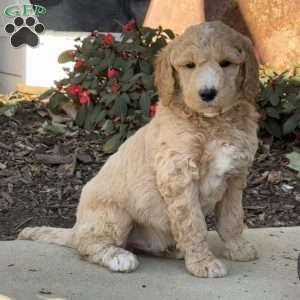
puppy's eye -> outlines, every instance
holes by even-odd
[[[224,60],[220,62],[219,65],[223,68],[225,68],[233,64],[231,63],[233,62],[231,62],[227,60]]]
[[[189,63],[184,66],[186,67],[190,69],[196,68],[194,67],[196,66],[195,63]]]

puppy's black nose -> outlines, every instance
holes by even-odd
[[[203,101],[208,102],[212,101],[216,96],[217,94],[217,90],[213,88],[209,89],[207,88],[203,90],[201,90],[200,89],[199,94]]]

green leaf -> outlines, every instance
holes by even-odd
[[[269,77],[274,77],[276,74],[272,69],[268,68],[266,69],[265,70],[265,74]]]
[[[274,119],[268,118],[265,122],[265,127],[268,132],[273,136],[280,138],[282,135],[282,131],[279,122]]]
[[[96,90],[98,88],[99,82],[98,78],[96,77],[95,77],[92,82],[90,88],[92,90]]]
[[[80,84],[85,78],[87,74],[88,73],[76,73],[75,75],[70,81],[71,84]]]
[[[142,29],[143,35],[144,35],[145,43],[147,46],[152,43],[153,39],[156,35],[156,30],[145,28]]]
[[[106,105],[110,104],[113,100],[115,100],[118,95],[119,94],[105,94],[102,98],[101,100],[104,102],[105,102]]]
[[[267,115],[271,117],[276,119],[280,119],[280,115],[277,110],[273,107],[267,107],[266,110]]]
[[[122,137],[122,138],[126,136],[127,132],[128,126],[127,124],[120,124],[120,131],[119,129],[120,134]]]
[[[122,118],[124,120],[126,117],[128,109],[127,105],[130,100],[127,94],[120,94],[116,99],[116,100],[112,109],[112,113],[114,116],[118,116]]]
[[[175,37],[175,35],[172,30],[168,29],[166,29],[162,32],[166,33],[166,34],[170,39],[174,39]]]
[[[297,127],[299,123],[300,119],[300,113],[295,113],[295,114],[291,116],[291,117],[287,119],[283,125],[283,135],[288,134],[294,131]]]
[[[150,90],[154,89],[154,84],[153,75],[146,75],[142,76],[142,82],[146,90]]]
[[[74,51],[74,49],[72,50],[67,50],[61,53],[58,58],[58,62],[59,64],[63,64],[65,63],[74,61],[74,58],[71,54],[70,56],[70,51]]]
[[[96,76],[92,73],[88,72],[86,75],[86,80],[93,80],[95,77]]]
[[[132,100],[138,100],[141,96],[141,94],[136,92],[132,92],[134,93],[130,93],[129,96]]]
[[[286,101],[288,101],[290,103],[294,105],[298,105],[297,104],[299,105],[299,99],[300,101],[298,94],[294,93],[289,93],[286,97]]]
[[[126,83],[125,83],[121,86],[121,90],[124,92],[125,92],[132,88],[135,83],[130,81]]]
[[[110,49],[105,49],[105,54],[104,61],[106,61],[108,66],[112,66],[116,57],[116,56],[115,52]]]
[[[92,83],[92,81],[90,80],[84,80],[81,84],[82,88],[87,89],[89,89],[91,87]]]
[[[149,93],[150,92],[146,92],[144,93],[143,93],[140,99],[140,107],[142,108],[143,112],[146,116],[149,116],[149,112],[151,101],[151,97]]]
[[[284,103],[283,103],[281,111],[281,113],[288,114],[292,113],[295,109],[294,105],[290,104],[292,103],[286,102]]]
[[[113,136],[105,143],[103,147],[103,151],[106,153],[114,153],[119,147],[121,143],[121,137],[122,137],[120,133],[118,133]]]
[[[97,65],[96,66],[96,70],[100,73],[101,73],[109,67],[109,62],[104,59]]]
[[[89,58],[87,62],[89,63],[87,64],[94,65],[101,64],[99,63],[103,60],[99,57],[92,57],[90,58]]]
[[[153,73],[153,69],[152,64],[151,64],[148,62],[144,60],[141,60],[139,63],[141,71],[144,73],[151,75]]]
[[[56,93],[51,97],[49,101],[48,106],[50,110],[54,111],[58,108],[59,108],[61,103],[63,102],[67,102],[69,99],[64,94],[60,93]]]
[[[143,75],[142,73],[138,73],[136,74],[130,78],[130,82],[135,82],[139,80]]]
[[[105,134],[108,135],[112,134],[114,131],[114,124],[113,126],[112,120],[108,119],[109,120],[106,120],[101,129],[103,131],[104,131]]]
[[[117,57],[114,61],[114,62],[112,67],[116,69],[123,70],[125,67],[127,63],[127,61],[126,61],[120,57]]]
[[[93,126],[95,127],[101,122],[104,120],[107,114],[106,109],[105,111],[99,103],[94,109],[90,117],[90,121]]]
[[[134,130],[129,130],[127,133],[126,139],[127,137],[127,139],[132,136],[135,132]]]
[[[151,48],[153,52],[153,54],[155,54],[161,49],[167,45],[167,43],[165,39],[161,38],[159,38],[159,40],[158,38],[154,44],[153,42],[153,46],[152,44]]]
[[[91,103],[87,105],[83,105],[86,106],[86,110],[87,110],[86,114],[86,118],[84,124],[84,128],[87,129],[93,129],[94,127],[94,125],[91,119],[91,116],[94,110],[94,105]]]
[[[52,134],[59,135],[59,136],[62,135],[68,136],[66,135],[72,135],[72,133],[68,130],[67,125],[59,123],[53,122],[55,121],[49,122],[50,121],[45,121],[42,125],[41,129],[43,133],[44,132],[51,132]]]
[[[87,117],[87,106],[85,105],[81,105],[81,106],[76,115],[75,123],[80,127],[83,127],[85,123],[85,121]]]
[[[275,92],[273,90],[273,94],[272,92],[269,98],[269,100],[273,106],[275,106],[279,104],[280,103],[280,99],[279,95]]]
[[[125,46],[126,45],[125,41],[126,42],[131,39],[134,39],[136,35],[136,32],[125,32],[127,33],[123,33],[122,36],[122,42]]]
[[[128,68],[130,69],[125,70],[121,77],[120,78],[121,81],[123,82],[128,81],[132,78],[134,74],[134,70],[132,68]]]
[[[58,86],[64,86],[69,84],[70,83],[70,79],[68,78],[63,78],[65,79],[61,79],[60,81],[54,81],[55,85]]]
[[[293,153],[286,154],[286,156],[289,160],[289,162],[288,167],[298,172],[298,176],[299,176],[300,170],[300,153],[296,152],[291,152]]]
[[[50,97],[56,90],[53,88],[52,88],[48,90],[43,93],[38,97],[40,101],[41,100],[46,99]]]

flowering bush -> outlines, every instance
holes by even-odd
[[[260,123],[260,129],[261,133],[267,133],[275,137],[279,138],[292,133],[300,127],[300,65],[295,65],[291,70],[283,72],[282,74],[278,74],[274,71],[268,68],[262,68],[260,75],[261,91],[258,97],[258,104],[262,119]]]
[[[156,53],[167,44],[167,40],[175,37],[171,30],[163,30],[161,27],[154,29],[144,27],[138,28],[133,21],[122,25],[122,34],[119,41],[112,34],[102,34],[96,31],[82,40],[76,39],[79,44],[75,46],[75,50],[64,51],[58,58],[59,63],[74,62],[74,69],[65,68],[67,77],[55,83],[56,87],[51,89],[40,97],[45,98],[50,96],[49,107],[53,112],[60,112],[62,102],[72,102],[77,108],[76,125],[89,129],[99,128],[108,138],[103,150],[110,153],[117,150],[120,144],[138,129],[150,120],[154,116],[157,96],[153,83],[153,61]]]

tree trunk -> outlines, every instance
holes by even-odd
[[[246,35],[251,38],[255,45],[256,52],[259,56],[260,62],[273,68],[278,72],[288,69],[294,61],[300,63],[300,0],[195,0],[151,0],[151,2],[146,16],[144,26],[155,27],[160,25],[166,28],[170,28],[175,32],[179,34],[183,32],[187,26],[203,22],[205,19],[209,21],[216,20],[221,20],[238,31]]]
[[[239,7],[242,14],[261,58],[261,62],[272,67],[279,72],[289,68],[294,61],[300,61],[300,1],[298,0],[243,0],[239,0]]]
[[[144,23],[144,26],[153,27],[157,27],[160,25],[164,28],[168,28],[172,29],[175,33],[179,34],[183,33],[184,30],[191,25],[198,24],[204,21],[204,0],[151,0],[146,16]]]

